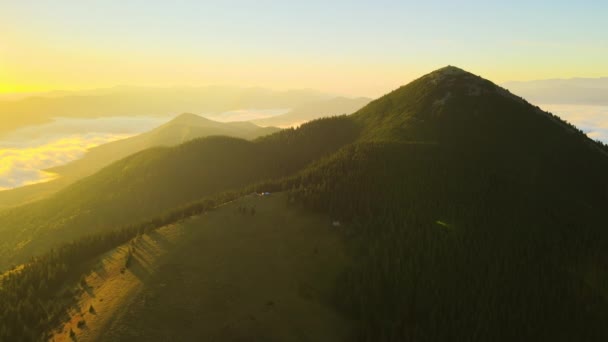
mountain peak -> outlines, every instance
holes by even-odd
[[[195,126],[208,125],[216,122],[195,114],[189,113],[184,113],[175,117],[168,122],[158,127],[154,131],[161,130],[168,127],[181,126]]]
[[[449,75],[460,74],[470,74],[470,73],[462,69],[455,66],[449,65],[448,66],[438,69],[432,72],[431,74]]]
[[[430,80],[433,84],[438,85],[448,85],[448,86],[457,84],[470,86],[474,85],[478,85],[482,83],[492,83],[484,79],[467,71],[454,66],[448,65],[448,66],[438,69],[426,75],[421,78],[423,80]]]
[[[425,75],[403,86],[371,103],[356,114],[356,118],[372,128],[365,133],[366,138],[390,140],[425,141],[438,141],[442,139],[470,140],[487,135],[471,132],[472,128],[489,131],[497,129],[500,133],[504,132],[497,123],[506,120],[515,120],[516,113],[527,113],[517,119],[527,122],[530,118],[529,113],[537,113],[537,109],[490,81],[454,66],[446,66]],[[462,138],[464,132],[471,136]],[[516,124],[512,130],[519,129]]]
[[[205,118],[202,117],[198,115],[191,113],[182,113],[174,118],[174,119],[170,121],[175,122],[188,122],[204,120]]]
[[[447,94],[468,97],[477,97],[490,94],[498,94],[504,97],[507,97],[518,102],[522,102],[521,98],[514,96],[505,89],[488,80],[467,71],[450,65],[434,71],[401,88],[414,87],[418,87],[422,84],[428,84],[424,88],[428,90],[434,89],[435,91],[429,91],[429,93],[433,93],[437,96],[445,98]]]

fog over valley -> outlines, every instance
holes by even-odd
[[[59,175],[46,170],[81,158],[90,149],[94,147],[149,131],[171,120],[177,115],[168,115],[164,116],[113,116],[98,118],[56,118],[50,123],[21,127],[0,137],[0,191],[37,183],[44,182],[54,179]],[[225,112],[204,114],[207,118],[221,122],[247,121],[271,118],[289,112],[289,109],[244,109]]]
[[[96,146],[144,132],[168,121],[172,117],[111,117],[94,119],[80,118],[58,118],[47,124],[23,127],[1,137],[0,138],[0,191],[26,185],[51,180],[57,176],[52,173],[44,171],[49,168],[59,166],[82,157],[88,149]]]
[[[608,143],[608,106],[604,105],[590,105],[568,104],[541,104],[540,107],[545,110],[557,115],[563,119],[573,124],[582,130],[592,139]]]

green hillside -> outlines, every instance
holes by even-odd
[[[351,116],[317,120],[296,129],[289,129],[252,141],[218,137],[202,139],[171,148],[150,149],[130,156],[71,186],[45,201],[15,209],[0,217],[2,250],[12,263],[89,232],[108,231],[123,224],[136,223],[195,200],[229,190],[239,190],[253,184],[258,191],[288,191],[289,200],[340,222],[349,232],[353,263],[341,273],[335,289],[337,308],[355,322],[357,341],[604,341],[608,339],[608,274],[606,267],[608,240],[605,214],[608,203],[608,155],[605,149],[575,128],[488,81],[457,68],[448,67],[433,72],[373,102]],[[168,216],[178,218],[196,213],[199,203]]]
[[[78,178],[92,174],[102,168],[118,160],[138,152],[152,147],[169,146],[175,146],[194,139],[209,136],[228,136],[250,140],[255,138],[273,133],[280,130],[274,127],[260,127],[248,122],[234,122],[224,123],[210,120],[194,114],[181,114],[169,122],[148,132],[129,138],[109,143],[93,148],[82,158],[68,164],[48,170],[63,177]]]
[[[286,176],[294,173],[319,157],[329,154],[356,138],[357,129],[345,116],[310,123],[297,130],[289,129],[258,139],[253,142],[229,137],[210,137],[191,141],[175,147],[155,148],[146,150],[121,160],[43,200],[5,211],[0,214],[0,267],[4,268],[13,263],[23,262],[32,256],[45,252],[51,247],[84,235],[113,228],[120,225],[138,222],[173,208],[212,194],[241,187],[263,180]]]
[[[49,182],[36,184],[0,192],[0,209],[16,206],[44,198],[78,180],[94,173],[114,162],[133,154],[152,147],[169,146],[175,146],[194,139],[207,136],[220,135],[241,138],[248,140],[273,133],[280,129],[272,127],[260,127],[248,122],[238,122],[222,123],[207,119],[194,114],[182,114],[170,121],[148,132],[132,137],[112,142],[90,149],[82,158],[61,166],[47,170],[59,174],[59,178]]]

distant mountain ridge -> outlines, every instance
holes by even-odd
[[[268,118],[253,120],[257,125],[266,126],[289,127],[299,125],[312,120],[324,117],[347,114],[351,114],[357,111],[373,100],[364,97],[354,98],[336,97],[331,99],[303,104],[293,109],[288,113]]]
[[[101,117],[146,115],[151,116],[174,114],[186,112],[203,113],[220,112],[243,109],[263,109],[294,108],[305,103],[319,101],[330,98],[332,96],[313,90],[299,90],[277,91],[260,88],[246,88],[226,86],[150,88],[138,87],[119,87],[90,91],[61,93],[57,96],[36,96],[14,101],[0,101],[0,119],[3,123],[0,129],[0,135],[23,126],[46,123],[55,117],[83,117],[94,118]]]
[[[522,96],[532,102],[540,104],[567,104],[590,105],[600,105],[604,106],[608,105],[608,77],[600,78],[582,78],[560,79],[553,79],[530,81],[519,81],[507,82],[501,85],[513,92]]]
[[[0,192],[0,210],[4,207],[14,207],[20,204],[43,198],[84,177],[88,176],[118,160],[148,148],[164,146],[174,146],[194,139],[212,135],[222,135],[248,139],[254,139],[258,137],[277,132],[279,128],[269,127],[260,127],[248,122],[237,122],[223,123],[210,120],[194,114],[185,113],[178,116],[172,120],[148,132],[128,138],[101,145],[91,149],[81,158],[70,163],[47,170],[47,171],[59,174],[59,178],[51,181]]]
[[[75,176],[79,178],[93,173],[103,167],[123,158],[148,148],[166,146],[175,146],[197,138],[214,135],[218,136],[222,135],[250,140],[259,137],[276,132],[280,129],[273,127],[261,127],[249,122],[230,122],[224,123],[215,121],[190,113],[185,113],[176,117],[167,123],[148,132],[125,139],[98,146],[89,150],[83,158],[62,166],[57,167],[47,170],[62,176]]]
[[[10,234],[25,214],[31,218],[27,227],[12,237],[19,240],[31,234],[41,238],[33,240],[11,253],[13,257],[28,255],[31,247],[39,252],[74,233],[80,236],[121,225],[127,222],[136,222],[152,214],[149,210],[159,213],[207,195],[231,189],[236,189],[261,180],[281,177],[295,172],[316,159],[335,150],[354,139],[356,128],[343,117],[319,122],[312,122],[297,130],[288,129],[250,141],[223,136],[213,136],[192,140],[184,144],[171,147],[155,147],[138,152],[118,161],[42,200],[0,212],[0,236]],[[11,248],[7,239],[0,243],[0,255],[6,256],[6,248]],[[187,116],[177,121],[188,120],[192,117]],[[243,123],[232,123],[239,128]],[[243,124],[248,128],[252,124]],[[3,259],[5,263],[10,259]]]

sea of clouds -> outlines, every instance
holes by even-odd
[[[0,138],[0,190],[4,190],[46,181],[53,179],[56,175],[44,170],[67,163],[82,157],[90,148],[147,131],[164,123],[171,119],[170,117],[115,117],[113,118],[85,119],[59,118],[48,124],[25,127]]]

